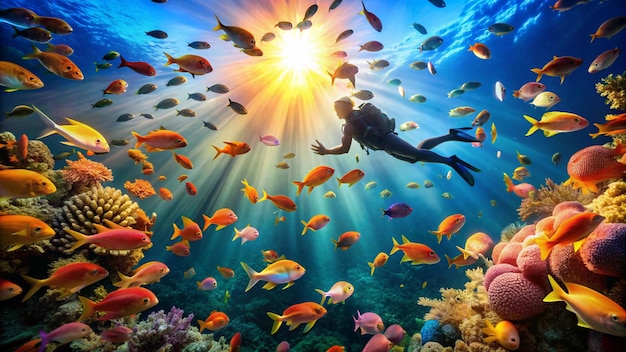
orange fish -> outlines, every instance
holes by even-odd
[[[338,187],[341,187],[342,183],[347,183],[350,187],[355,183],[361,180],[364,176],[365,175],[363,171],[359,169],[355,169],[348,172],[341,177],[342,178],[337,178],[338,182],[339,182]]]
[[[8,280],[7,280],[0,278],[0,301],[2,301],[10,299],[21,294],[22,292],[22,288],[16,284]]]
[[[560,57],[554,56],[552,60],[546,64],[541,69],[535,68],[530,70],[538,75],[536,81],[538,82],[544,74],[548,76],[559,77],[561,78],[561,85],[563,82],[565,77],[582,64],[583,60],[579,58],[568,56],[564,56]]]
[[[488,319],[484,319],[486,327],[481,330],[488,337],[482,338],[484,343],[498,342],[502,347],[513,351],[519,348],[520,341],[519,332],[513,323],[507,320],[503,320],[497,323],[495,328]]]
[[[19,347],[15,352],[38,352],[41,346],[42,339],[41,338],[37,338],[29,341]]]
[[[96,303],[87,298],[82,296],[78,296],[83,307],[83,312],[77,321],[83,321],[91,317],[97,312],[102,312],[107,313],[96,320],[102,321],[136,315],[138,313],[151,308],[159,302],[154,293],[149,290],[142,287],[130,287],[132,288],[118,289],[106,295],[100,302]]]
[[[283,255],[279,257],[277,252],[273,250],[261,250],[265,262],[271,263],[275,262],[279,260],[285,259],[285,256]]]
[[[553,248],[557,245],[565,245],[573,243],[574,245],[574,251],[577,252],[583,241],[583,240],[606,218],[598,214],[591,212],[584,212],[574,215],[558,225],[551,237],[549,238],[545,235],[535,239],[535,243],[539,246],[541,253],[541,260],[546,260]]]
[[[186,169],[193,169],[193,164],[191,160],[187,157],[183,155],[175,153],[173,150],[172,153],[176,162],[181,166]]]
[[[140,135],[135,131],[130,132],[138,139],[134,148],[138,148],[145,143],[147,152],[151,152],[176,149],[188,146],[187,145],[187,141],[183,136],[176,132],[165,129],[160,129],[149,132],[145,137]]]
[[[565,282],[567,292],[564,291],[551,275],[548,275],[549,282],[553,290],[542,300],[545,302],[565,301],[566,305],[566,309],[575,313],[578,319],[578,326],[584,327],[615,336],[626,337],[626,310],[617,303],[600,293],[585,286],[573,283]]]
[[[27,158],[28,154],[28,145],[29,141],[27,136],[26,134],[22,134],[22,135],[17,142],[17,154],[20,160],[24,160]]]
[[[63,229],[77,241],[67,250],[72,251],[86,244],[93,244],[107,249],[120,250],[124,250],[137,249],[151,245],[151,239],[145,232],[121,226],[107,219],[102,220],[108,227],[94,223],[93,225],[99,232],[93,235],[85,235],[79,232],[67,228]]]
[[[186,190],[189,195],[194,196],[197,194],[197,189],[195,185],[191,182],[187,181],[185,185],[186,186]]]
[[[313,327],[317,320],[325,316],[328,311],[322,306],[313,302],[302,302],[304,303],[294,304],[283,311],[282,316],[268,311],[267,314],[274,322],[272,327],[271,334],[275,334],[281,326],[283,321],[287,322],[290,331],[296,329],[301,323],[307,323],[303,331],[305,334]]]
[[[307,173],[303,181],[293,181],[292,183],[298,187],[296,195],[299,195],[304,187],[307,186],[308,188],[308,193],[310,193],[313,188],[322,184],[332,177],[334,173],[334,169],[330,167],[326,166],[317,166]]]
[[[189,72],[193,76],[206,74],[212,72],[212,67],[208,60],[200,56],[190,54],[184,55],[178,58],[174,58],[165,52],[164,53],[168,60],[164,66],[168,66],[171,64],[178,64],[180,68],[181,72]]]
[[[598,145],[590,146],[582,149],[572,155],[567,165],[567,173],[571,177],[562,184],[565,185],[572,184],[574,189],[582,188],[583,195],[591,191],[598,194],[597,184],[605,180],[622,177],[626,171],[626,164],[615,159],[626,154],[626,144],[619,144],[613,149]]]
[[[467,266],[476,263],[477,259],[470,257],[464,258],[464,254],[460,254],[452,258],[446,254],[444,254],[448,264],[448,269],[449,269],[454,265],[455,265],[457,269],[463,266]]]
[[[196,241],[202,239],[203,237],[202,231],[197,223],[190,219],[184,216],[180,216],[183,222],[183,230],[179,229],[175,223],[172,224],[174,228],[174,232],[169,240],[173,240],[179,237],[181,237],[186,240],[192,241]]]
[[[317,231],[325,226],[330,222],[330,218],[326,215],[322,214],[318,214],[311,217],[311,219],[307,222],[306,222],[302,219],[301,222],[304,226],[303,231],[302,229],[301,235],[303,235],[308,231],[306,230],[310,229],[313,231]]]
[[[607,115],[606,118],[607,122],[603,124],[594,123],[594,126],[598,128],[598,133],[589,134],[592,138],[596,138],[601,135],[612,136],[618,134],[622,134],[626,133],[626,112],[618,115]]]
[[[60,77],[73,80],[83,80],[84,76],[78,66],[67,57],[63,55],[52,52],[43,52],[33,44],[32,46],[34,52],[25,56],[22,59],[37,59],[47,70]]]
[[[173,199],[173,195],[171,191],[168,189],[164,187],[160,187],[162,188],[159,188],[158,193],[159,195],[163,200],[170,201]]]
[[[202,214],[205,221],[205,223],[203,227],[203,231],[207,229],[211,224],[217,224],[216,231],[218,231],[225,227],[234,223],[239,219],[234,212],[234,211],[228,208],[221,208],[214,212],[213,216],[209,218],[206,214]]]
[[[474,45],[470,45],[468,51],[472,51],[476,57],[486,60],[491,58],[491,53],[489,49],[485,44],[479,43],[475,43]]]
[[[187,179],[188,177],[189,176],[185,174],[181,174],[177,179],[180,183],[181,182]]]
[[[235,273],[233,269],[226,267],[220,267],[218,264],[217,269],[220,273],[225,279],[230,279],[234,277],[235,275]]]
[[[412,265],[429,264],[435,264],[440,261],[440,257],[429,247],[423,244],[410,242],[403,234],[402,237],[403,243],[399,244],[392,236],[393,243],[393,247],[390,252],[390,255],[394,254],[396,251],[400,250],[404,252],[404,256],[402,257],[401,262],[410,261]]]
[[[19,198],[26,198],[55,193],[57,189],[54,183],[46,177],[34,171],[23,169],[5,169],[0,171],[0,200],[4,199]]]
[[[200,320],[197,321],[200,327],[199,331],[202,332],[205,328],[212,331],[216,331],[228,325],[230,321],[229,317],[224,313],[213,310],[208,317],[204,321]]]
[[[274,226],[277,226],[279,222],[283,222],[286,221],[286,217],[284,215],[279,217],[277,214],[275,217],[274,224]]]
[[[345,347],[343,346],[337,345],[333,345],[335,346],[331,346],[326,352],[345,352]]]
[[[237,155],[241,155],[246,153],[250,151],[250,147],[247,143],[243,142],[237,142],[235,141],[231,142],[225,141],[224,143],[226,144],[223,149],[218,148],[217,146],[213,145],[212,146],[217,152],[213,160],[223,153],[230,155],[232,159]]]
[[[429,232],[436,235],[439,243],[440,243],[443,236],[447,236],[448,240],[450,240],[453,234],[457,233],[464,225],[466,220],[465,216],[461,214],[454,214],[445,218],[440,224],[437,230],[429,230]]]
[[[370,275],[373,276],[375,269],[381,267],[386,264],[387,261],[389,257],[386,253],[382,252],[379,252],[375,258],[373,262],[368,262],[368,265],[371,269]]]
[[[0,61],[0,86],[7,87],[2,91],[7,92],[13,92],[21,89],[24,90],[38,89],[43,87],[44,83],[34,74],[25,68],[17,64],[7,61]]]
[[[158,261],[151,261],[145,263],[132,271],[132,276],[127,276],[118,271],[120,281],[114,282],[113,285],[119,288],[137,287],[138,286],[150,284],[155,282],[159,282],[161,278],[168,274],[170,271],[166,264]]]
[[[515,185],[507,173],[503,173],[503,180],[505,184],[507,192],[512,192],[521,198],[527,198],[531,196],[537,192],[536,188],[532,184],[528,183],[522,183]]]
[[[347,250],[360,239],[360,233],[356,231],[348,231],[346,232],[345,232],[339,236],[338,240],[331,239],[335,246],[334,251],[338,248],[342,250]]]
[[[262,280],[268,282],[262,287],[267,290],[271,290],[279,284],[287,283],[283,288],[283,290],[293,285],[296,280],[303,276],[306,271],[305,268],[296,262],[291,260],[283,259],[284,260],[279,260],[269,265],[260,272],[257,272],[243,262],[239,262],[246,272],[249,278],[249,282],[245,291],[249,291],[256,283]]]
[[[110,83],[108,87],[104,90],[103,91],[103,95],[110,94],[118,95],[126,92],[128,86],[127,82],[121,79],[119,79]]]
[[[245,193],[244,194],[252,204],[256,204],[259,200],[259,198],[258,191],[254,187],[249,185],[247,179],[245,179],[241,181],[244,186],[244,188],[240,190]]]
[[[178,242],[171,246],[166,246],[166,250],[171,252],[178,256],[182,257],[190,255],[190,248],[189,241],[187,240],[183,240],[179,242]]]
[[[607,20],[601,24],[598,28],[594,34],[590,34],[592,43],[595,38],[605,38],[609,39],[616,34],[626,27],[626,16],[616,16],[618,17],[613,17]]]
[[[229,352],[239,352],[240,350],[242,340],[240,331],[239,333],[238,331],[231,339],[230,342],[229,346],[230,346]]]
[[[0,247],[11,246],[7,250],[8,252],[16,250],[25,245],[31,244],[42,240],[51,238],[55,235],[55,231],[47,224],[38,218],[26,215],[4,215],[0,214]]]
[[[51,276],[46,279],[39,280],[25,275],[21,276],[32,286],[23,298],[22,302],[26,301],[36,293],[42,286],[49,286],[62,290],[62,294],[57,298],[61,299],[79,291],[83,288],[104,278],[109,275],[108,271],[104,268],[95,264],[87,262],[75,262],[63,266],[55,271]]]
[[[494,245],[493,240],[486,234],[482,232],[476,232],[467,239],[465,243],[465,248],[457,247],[461,252],[465,260],[470,257],[474,259],[478,259],[480,255],[485,255]]]
[[[288,212],[292,212],[296,210],[297,207],[294,201],[290,198],[284,195],[274,195],[272,196],[267,194],[265,190],[263,190],[263,197],[257,202],[261,202],[266,200],[270,200],[278,208]]]

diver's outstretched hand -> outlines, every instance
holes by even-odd
[[[324,145],[316,139],[316,141],[317,145],[313,144],[311,146],[311,151],[312,149],[314,153],[321,155],[325,155],[326,153],[326,149]]]

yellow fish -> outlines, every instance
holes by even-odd
[[[305,268],[296,262],[291,260],[283,259],[284,260],[279,260],[269,265],[260,272],[257,272],[242,261],[240,263],[246,272],[249,278],[249,282],[245,291],[249,291],[256,283],[262,280],[268,282],[262,287],[267,290],[271,290],[279,284],[286,283],[283,290],[293,285],[295,281],[305,274]]]
[[[526,136],[530,136],[539,129],[543,130],[545,136],[549,137],[562,132],[574,132],[587,127],[589,124],[588,120],[576,114],[556,111],[548,112],[543,114],[541,120],[539,121],[525,114],[524,117],[532,125],[526,134]]]
[[[37,218],[25,215],[0,215],[0,246],[12,246],[6,251],[13,251],[25,245],[26,245],[50,238],[55,234],[54,230],[44,222]]]
[[[33,108],[38,114],[47,126],[47,128],[38,139],[57,133],[68,140],[60,143],[67,145],[87,150],[87,155],[91,156],[97,153],[107,153],[110,151],[110,147],[106,139],[98,131],[87,125],[75,120],[66,117],[66,120],[71,124],[65,125],[59,125],[57,124],[39,109],[33,105]]]
[[[46,177],[34,171],[23,169],[6,169],[4,170],[0,170],[0,199],[25,198],[46,195],[54,193],[57,189],[54,183]]]
[[[509,350],[516,350],[519,348],[520,340],[519,333],[516,327],[510,321],[506,320],[501,321],[497,323],[495,327],[494,327],[489,320],[485,319],[486,328],[482,328],[482,332],[488,336],[483,338],[483,342],[488,343],[496,341],[503,347]]]

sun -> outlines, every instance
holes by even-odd
[[[294,76],[294,81],[299,85],[306,83],[306,75],[322,70],[319,49],[318,45],[309,34],[311,32],[301,32],[297,30],[293,30],[284,34],[281,38],[282,43],[279,44],[279,48],[277,53],[278,59],[278,65],[289,74]]]

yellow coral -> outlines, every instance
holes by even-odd
[[[607,222],[614,223],[626,223],[626,182],[622,181],[617,181],[611,183],[603,194],[594,199],[589,206],[593,211],[605,217]]]
[[[137,164],[143,161],[147,160],[148,157],[140,150],[138,149],[129,149],[128,151],[128,155],[133,161],[134,159],[135,164]]]
[[[565,201],[577,201],[583,204],[589,203],[595,195],[591,194],[584,194],[580,189],[575,189],[570,185],[558,184],[554,183],[551,179],[547,178],[545,184],[538,189],[534,197],[529,197],[523,200],[518,210],[519,219],[526,220],[534,215],[539,218],[543,218],[551,215],[554,207],[558,204]]]
[[[624,77],[624,74],[615,76],[610,74],[595,85],[596,90],[601,96],[606,98],[605,103],[613,109],[626,110],[626,77]]]

